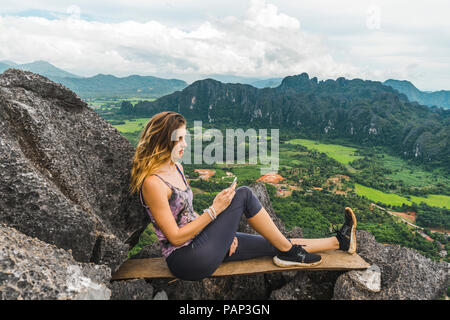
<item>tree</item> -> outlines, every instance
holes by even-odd
[[[118,113],[125,114],[129,114],[133,112],[133,105],[128,101],[122,101],[120,109],[118,112]]]

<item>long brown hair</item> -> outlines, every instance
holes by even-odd
[[[154,172],[166,161],[171,158],[171,153],[177,141],[172,141],[172,135],[175,130],[186,124],[185,118],[179,113],[168,111],[155,114],[148,122],[145,129],[141,133],[134,156],[132,165],[130,183],[130,194],[138,192],[142,183],[146,177]]]

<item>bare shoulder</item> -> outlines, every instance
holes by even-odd
[[[150,197],[156,195],[158,196],[162,194],[167,194],[165,184],[156,176],[152,175],[147,177],[146,177],[143,182],[142,191],[144,195],[149,195]]]
[[[144,185],[151,186],[156,186],[160,184],[160,179],[155,175],[148,175],[144,180]]]

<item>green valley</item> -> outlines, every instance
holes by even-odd
[[[448,178],[438,170],[431,172],[385,152],[379,148],[350,146],[297,138],[280,141],[280,165],[278,174],[285,179],[276,183],[265,182],[274,209],[288,228],[298,226],[302,228],[304,236],[309,238],[330,236],[331,229],[340,225],[343,220],[343,209],[347,206],[351,206],[358,215],[358,228],[372,232],[379,242],[398,244],[415,249],[434,260],[449,259],[441,256],[442,250],[448,251],[447,236],[440,236],[429,229],[450,229],[449,212]],[[236,164],[228,165],[216,163],[211,165],[182,164],[194,193],[194,209],[199,213],[212,202],[216,194],[228,186],[234,175],[238,177],[238,186],[253,184],[261,175],[260,170],[261,164]],[[124,115],[116,115],[117,120],[112,113],[108,119],[135,147],[139,135],[149,119],[145,117],[125,119]],[[426,240],[420,232],[402,221],[371,205],[371,203],[397,211],[415,211],[417,215],[416,224],[423,227],[428,234],[440,241]],[[145,245],[156,240],[150,224],[136,247],[130,251],[130,255],[136,252]],[[202,179],[194,169],[204,169],[213,170],[214,174],[207,179]],[[443,193],[425,193],[429,190],[439,190]],[[417,195],[404,193],[412,189]],[[188,125],[188,129],[193,133],[193,128]]]

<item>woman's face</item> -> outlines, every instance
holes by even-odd
[[[187,146],[186,139],[185,141],[187,131],[186,130],[186,126],[184,125],[172,132],[172,140],[175,141],[175,144],[171,154],[172,159],[173,163],[182,158],[183,154],[184,154],[184,150]]]

